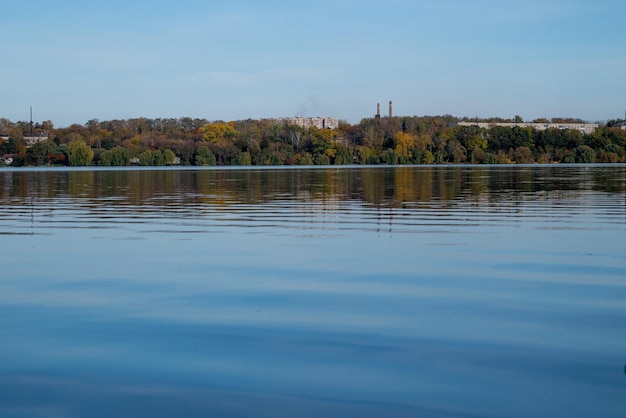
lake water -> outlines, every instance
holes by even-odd
[[[620,417],[626,415],[626,166],[561,166],[389,167],[117,170],[9,169],[0,170],[0,341],[0,416],[5,417],[579,417]]]

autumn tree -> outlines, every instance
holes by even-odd
[[[199,129],[201,135],[203,140],[212,143],[219,143],[225,140],[234,141],[239,134],[239,133],[234,127],[234,123],[230,122],[229,123],[219,122],[214,123],[209,123]]]
[[[535,162],[531,149],[525,146],[520,146],[515,149],[513,153],[513,159],[516,163],[521,164],[530,164]]]
[[[396,155],[400,162],[405,164],[410,162],[412,160],[413,156],[412,152],[415,147],[416,149],[416,143],[417,139],[416,136],[411,134],[399,131],[394,135],[395,151]]]
[[[336,150],[333,146],[335,132],[329,129],[318,129],[314,127],[310,131],[310,139],[311,149],[314,161],[319,165],[327,165],[335,158]]]
[[[456,140],[448,141],[448,154],[451,158],[451,162],[456,163],[462,163],[466,161],[467,157],[467,150],[460,142]]]
[[[222,122],[216,122],[214,123],[209,123],[200,128],[199,131],[203,140],[209,143],[209,149],[220,164],[230,164],[240,151],[235,145],[235,141],[239,135],[239,133],[234,127],[235,123],[233,122],[226,123]]]

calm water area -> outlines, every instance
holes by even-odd
[[[626,165],[536,165],[532,166],[494,166],[147,169],[0,169],[0,417],[626,417]]]

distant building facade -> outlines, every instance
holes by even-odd
[[[294,125],[307,129],[314,127],[318,129],[337,129],[340,121],[336,118],[316,117],[309,118],[303,117],[293,117],[291,118],[286,118],[270,119],[275,122],[287,124]]]
[[[531,128],[535,130],[560,129],[571,129],[578,130],[584,134],[590,134],[600,127],[595,123],[553,123],[531,122],[459,122],[458,126],[477,126],[481,128],[488,129],[495,127],[514,127]]]
[[[22,137],[23,142],[26,147],[31,147],[37,143],[45,141],[49,139],[49,135],[45,134],[27,134]],[[10,138],[10,136],[5,134],[0,134],[0,141],[8,141]]]
[[[24,145],[27,147],[31,147],[37,143],[45,141],[49,139],[48,135],[46,134],[39,134],[37,135],[33,134],[31,135],[24,135],[23,138]]]

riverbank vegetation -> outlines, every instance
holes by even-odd
[[[92,120],[83,125],[76,124],[63,128],[55,128],[50,120],[37,125],[0,119],[0,155],[7,164],[14,166],[66,165],[77,166],[146,166],[187,165],[209,166],[216,165],[329,165],[358,164],[457,164],[604,163],[626,162],[626,131],[617,126],[623,120],[611,120],[588,135],[576,129],[555,129],[537,130],[517,126],[481,128],[477,126],[458,126],[459,118],[445,115],[384,118],[366,118],[354,126],[342,121],[336,129],[307,129],[273,120],[245,120],[228,122],[189,118],[169,119],[154,119],[142,118],[106,121]],[[47,138],[27,147],[25,139],[34,135]],[[579,120],[552,120],[552,122],[583,122]],[[492,119],[485,122],[509,122],[502,119]],[[521,121],[518,117],[510,122]]]

